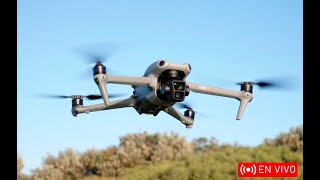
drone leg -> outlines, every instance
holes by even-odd
[[[99,74],[95,75],[94,79],[96,83],[97,84],[101,94],[104,101],[104,103],[107,107],[109,104],[109,99],[106,86],[107,76],[104,74]]]
[[[238,111],[236,118],[236,120],[240,120],[247,105],[249,101],[246,99],[242,99],[244,100],[240,100],[240,103]]]
[[[186,117],[179,112],[179,111],[174,108],[174,107],[171,106],[165,109],[164,110],[164,111],[178,120],[182,122],[181,123],[186,125],[187,128],[192,128],[193,124],[193,120],[191,118],[187,117]]]

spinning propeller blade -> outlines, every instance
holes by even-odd
[[[205,114],[201,113],[200,113],[197,111],[193,110],[193,109],[190,104],[181,102],[177,103],[176,104],[177,108],[182,109],[188,109],[193,111],[199,115],[206,116]]]
[[[110,60],[116,49],[118,49],[115,44],[105,43],[99,43],[101,44],[92,45],[89,47],[76,48],[77,53],[81,55],[84,58],[80,58],[85,61],[83,62],[86,64],[93,65],[90,69],[86,69],[83,75],[85,77],[92,77],[92,67],[99,63],[100,64],[104,65],[106,68],[106,72],[108,73],[115,74],[116,72],[112,70],[107,66],[105,64],[110,61]]]
[[[60,99],[71,98],[71,96],[59,95],[41,95],[41,97],[50,98]]]
[[[88,96],[83,96],[90,100],[102,99],[101,98],[103,97],[100,95],[86,95]],[[111,98],[111,97],[110,96],[110,98]]]
[[[102,96],[100,95],[86,95],[88,96],[83,96],[90,100],[102,99]],[[114,98],[124,96],[124,94],[108,94],[109,98]]]
[[[68,98],[72,98],[72,96],[58,95],[41,95],[41,97],[48,98],[63,99]],[[85,95],[87,96],[83,96],[83,97],[88,99],[89,100],[103,99],[102,98],[102,96],[100,95]],[[109,94],[109,98],[114,98],[124,96],[124,94]]]
[[[90,64],[95,63],[95,64],[99,62],[102,63],[106,63],[112,56],[116,50],[117,48],[116,44],[106,43],[98,43],[96,44],[87,46],[83,46],[80,48],[75,49],[84,57],[85,63],[86,63]]]
[[[102,55],[97,53],[95,54],[86,54],[87,58],[86,58],[88,63],[91,64],[102,63],[102,64],[107,62],[107,59],[108,61],[111,57],[111,55],[107,52],[106,51],[107,55]]]
[[[183,109],[192,109],[190,105],[186,103],[178,103],[176,104],[178,108]]]
[[[296,83],[294,83],[292,78],[277,78],[279,79],[267,80],[263,80],[251,82],[252,84],[264,89],[275,88],[286,89],[290,90],[294,88],[294,84],[298,84]],[[245,82],[238,82],[237,85],[240,85],[244,83]],[[249,80],[248,82],[250,82]]]

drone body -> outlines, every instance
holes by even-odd
[[[246,106],[252,99],[252,87],[253,83],[249,82],[241,83],[241,87],[239,91],[224,89],[211,86],[196,84],[185,81],[191,70],[191,66],[188,64],[173,64],[163,60],[159,60],[150,65],[142,77],[124,76],[114,76],[107,74],[105,66],[101,62],[97,62],[93,69],[94,80],[99,88],[101,95],[92,97],[90,99],[96,99],[100,97],[103,99],[104,103],[94,105],[86,106],[83,105],[83,98],[86,96],[68,96],[72,98],[72,114],[76,117],[78,114],[119,108],[132,107],[140,114],[151,114],[155,116],[161,111],[164,111],[181,122],[188,128],[192,128],[195,115],[195,113],[189,106],[183,115],[177,109],[172,106],[176,103],[184,101],[185,97],[191,92],[234,98],[240,101],[240,105],[235,119],[240,120]],[[133,88],[133,94],[129,97],[121,100],[109,101],[109,95],[107,89],[107,83],[131,85]]]
[[[166,109],[166,108],[175,104],[175,102],[179,102],[183,101],[189,90],[187,89],[185,79],[191,71],[191,67],[187,64],[180,65],[178,64],[171,64],[165,61],[157,61],[149,66],[144,75],[144,77],[147,77],[151,79],[151,83],[147,85],[137,86],[133,86],[134,90],[134,96],[136,97],[137,103],[135,109],[141,114],[143,113],[148,114],[152,114],[156,116],[160,111]]]

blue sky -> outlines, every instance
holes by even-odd
[[[89,148],[101,149],[111,145],[117,145],[119,137],[126,134],[146,131],[150,133],[161,132],[176,132],[190,140],[196,137],[216,137],[220,143],[235,143],[253,146],[262,142],[264,138],[271,137],[303,123],[302,86],[303,71],[302,20],[302,1],[294,0],[241,0],[217,1],[213,0],[193,1],[156,1],[138,0],[134,1],[96,0],[91,1],[59,0],[50,1],[30,0],[26,1],[18,0],[17,47],[17,85],[18,89],[17,114],[17,152],[22,156],[25,166],[23,172],[28,173],[30,169],[40,167],[43,158],[48,154],[57,155],[58,152],[70,147],[82,152]],[[71,115],[71,99],[39,99],[38,94],[96,94],[100,92],[90,76],[92,67],[85,63],[85,58],[74,49],[83,48],[89,51],[108,51],[111,43],[115,48],[112,58],[105,64],[118,75],[142,76],[149,65],[158,59],[165,59],[173,63],[191,63],[192,71],[186,81],[237,90],[241,88],[231,82],[244,81],[253,81],[261,79],[288,77],[292,78],[295,88],[291,90],[264,90],[254,87],[253,100],[247,107],[241,120],[235,120],[239,102],[234,99],[192,93],[186,98],[186,102],[192,103],[194,108],[207,116],[196,116],[193,129],[187,129],[175,119],[162,112],[158,116],[140,115],[132,108],[112,110],[80,115],[76,118]],[[130,94],[133,89],[129,86],[108,84],[108,92],[113,93],[123,93]],[[84,101],[85,105],[101,103],[102,99],[95,101]],[[85,74],[89,75],[86,79]]]

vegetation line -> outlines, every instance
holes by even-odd
[[[265,139],[258,147],[250,147],[238,145],[223,144],[219,144],[215,138],[208,139],[204,137],[193,139],[191,143],[187,142],[186,138],[182,137],[175,133],[167,134],[151,134],[145,133],[130,134],[120,137],[120,142],[118,146],[109,147],[103,150],[90,149],[82,153],[77,152],[70,148],[63,151],[56,157],[49,155],[45,158],[42,166],[33,170],[30,176],[21,173],[23,166],[23,162],[18,153],[17,156],[17,180],[43,180],[52,179],[56,180],[73,179],[92,180],[117,179],[159,179],[163,180],[168,179],[240,179],[237,175],[237,162],[298,162],[299,166],[299,174],[298,179],[303,179],[303,131],[302,126],[298,127],[292,127],[288,133],[282,133],[273,139]]]

